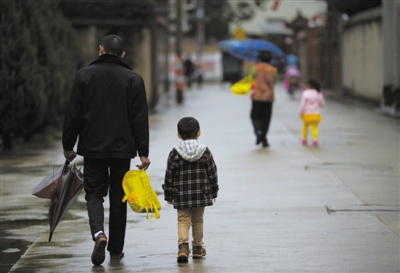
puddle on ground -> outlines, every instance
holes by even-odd
[[[1,252],[3,253],[16,253],[22,251],[20,249],[16,248],[8,248],[10,249],[6,249]]]
[[[16,261],[18,261],[28,248],[33,242],[17,239],[12,239],[8,238],[3,226],[3,222],[1,222],[2,228],[0,231],[1,245],[0,266],[2,272],[8,272],[12,267]]]
[[[0,272],[8,272],[12,267],[21,257],[26,252],[29,247],[33,242],[22,238],[18,238],[18,234],[13,233],[15,232],[9,232],[12,230],[14,231],[23,228],[38,226],[48,226],[48,220],[47,216],[40,219],[17,219],[9,221],[0,221],[0,236],[1,240],[0,251],[0,268],[1,268]],[[86,210],[86,206],[85,202],[81,202],[77,200],[71,207],[70,210]],[[69,210],[64,216],[61,221],[66,220],[72,220],[82,218],[73,213],[72,214]]]
[[[19,239],[17,243],[20,248],[18,252],[9,252],[11,253],[5,252],[1,252],[0,264],[1,272],[9,272],[9,271],[14,265],[16,261],[18,261],[32,243],[33,242],[20,241]],[[9,244],[11,243],[8,239],[3,239],[1,244]]]

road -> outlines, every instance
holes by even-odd
[[[326,93],[326,105],[322,111],[323,119],[320,125],[320,147],[302,147],[300,136],[302,124],[299,118],[299,95],[293,100],[284,92],[282,84],[278,82],[269,136],[270,148],[256,146],[249,117],[250,103],[249,97],[230,94],[228,85],[208,84],[201,89],[186,91],[184,105],[175,105],[173,92],[163,97],[150,117],[150,158],[152,163],[148,171],[151,181],[162,203],[161,219],[148,221],[144,215],[128,211],[128,218],[125,257],[119,262],[111,262],[107,256],[103,266],[93,266],[90,257],[94,244],[91,240],[83,193],[56,229],[51,243],[47,242],[48,237],[47,214],[48,200],[31,196],[32,190],[53,167],[63,164],[60,144],[53,141],[60,136],[53,137],[41,147],[26,147],[17,156],[8,154],[2,155],[1,206],[2,243],[2,272],[117,272],[367,272],[400,272],[399,257],[400,242],[399,195],[400,120],[381,113],[375,105],[342,98]],[[194,116],[199,120],[202,134],[199,140],[211,149],[218,167],[220,193],[215,205],[205,210],[205,243],[208,255],[202,260],[189,260],[189,264],[176,264],[177,232],[176,211],[163,200],[162,189],[163,179],[168,153],[179,140],[176,136],[176,123],[183,116]],[[131,164],[133,169],[138,162],[135,158]],[[23,256],[14,262],[15,254]],[[80,166],[83,160],[79,157],[76,161]]]

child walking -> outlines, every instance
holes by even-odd
[[[314,146],[318,146],[318,125],[322,118],[320,112],[321,107],[324,105],[324,99],[322,94],[320,91],[320,86],[319,82],[313,79],[309,79],[307,83],[307,89],[303,91],[301,100],[300,109],[300,116],[303,121],[302,138],[302,144],[307,146],[308,127],[311,126],[313,140],[312,145]]]
[[[178,242],[179,250],[177,258],[177,263],[183,263],[188,261],[189,251],[189,230],[192,225],[192,259],[201,258],[206,255],[206,250],[203,246],[203,218],[205,207],[213,205],[216,200],[219,188],[218,181],[217,168],[210,149],[197,141],[201,133],[199,123],[194,117],[185,117],[180,120],[177,125],[178,132],[177,137],[183,140],[175,146],[169,154],[163,187],[164,191],[164,199],[177,210],[178,228]]]

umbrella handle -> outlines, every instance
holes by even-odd
[[[66,160],[64,164],[64,167],[62,172],[63,174],[67,172],[68,165],[71,163],[67,160]]]

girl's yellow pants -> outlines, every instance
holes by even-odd
[[[313,140],[316,141],[318,140],[318,134],[319,136],[318,129],[318,125],[322,118],[320,114],[303,114],[302,117],[303,122],[302,137],[303,140],[307,140],[308,134],[308,129],[310,125],[311,127],[311,129]]]

